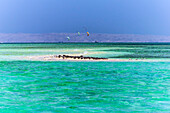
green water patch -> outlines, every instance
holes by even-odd
[[[168,62],[56,62],[24,61],[0,61],[0,85],[1,87],[0,92],[1,99],[0,97],[1,112],[69,112],[134,112],[168,112],[169,110],[169,80],[170,66]]]
[[[130,48],[132,49],[125,48],[127,49],[122,48],[120,49],[114,49],[100,50],[101,51],[106,51],[110,52],[108,51],[122,52],[130,52],[143,53],[151,53],[151,54],[156,52],[159,53],[169,53],[170,51],[170,50],[162,49],[142,49],[144,48],[139,49],[135,48],[136,49]]]
[[[126,53],[127,54],[121,55],[120,55],[109,57],[112,58],[170,58],[170,50],[162,49],[110,49],[106,50],[102,50],[108,52],[113,52],[114,55],[114,52]]]

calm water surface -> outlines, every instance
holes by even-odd
[[[31,112],[36,113],[42,112],[47,113],[59,112],[60,113],[67,112],[65,113],[94,112],[98,113],[113,112],[135,112],[158,113],[166,113],[170,112],[170,62],[50,62],[28,61],[17,61],[16,56],[21,56],[45,54],[55,54],[61,51],[68,53],[67,48],[74,50],[73,52],[82,52],[86,51],[91,52],[95,52],[99,51],[99,53],[92,55],[110,57],[123,58],[128,55],[133,58],[130,54],[136,54],[135,58],[139,58],[141,57],[163,59],[169,59],[170,55],[169,50],[170,50],[169,45],[113,45],[115,44],[107,45],[102,45],[98,44],[87,47],[84,45],[71,45],[67,44],[65,47],[62,45],[49,44],[45,45],[42,44],[38,45],[30,44],[20,45],[0,45],[1,56],[0,67],[0,112],[15,113]],[[77,51],[76,46],[80,46]],[[141,54],[145,52],[145,55]],[[103,54],[100,53],[102,50]],[[155,52],[150,50],[155,50]]]
[[[65,43],[59,43],[57,44],[0,44],[0,59],[1,61],[18,60],[22,60],[22,57],[29,56],[44,55],[48,55],[67,54],[81,54],[85,56],[101,57],[112,58],[120,59],[135,58],[157,59],[159,59],[170,60],[170,43],[151,43],[153,44],[147,43],[92,43]]]

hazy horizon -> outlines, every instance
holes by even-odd
[[[0,33],[0,42],[3,43],[17,43],[21,42],[25,43],[29,43],[34,42],[32,43],[40,42],[44,43],[47,42],[51,43],[60,42],[96,42],[94,41],[101,42],[170,42],[170,36],[146,35],[125,34],[115,34],[97,33],[91,33],[89,37],[85,34],[87,33],[80,33],[80,35],[79,35],[76,33]],[[70,40],[67,39],[68,35],[70,38]]]
[[[52,42],[69,42],[66,38],[68,35],[70,38],[70,42],[91,42],[95,41],[102,42],[170,42],[170,21],[170,14],[169,9],[170,1],[164,0],[158,1],[160,0],[130,0],[126,1],[122,0],[61,0],[24,0],[0,0],[0,42]],[[90,37],[88,37],[83,33],[90,32]],[[77,36],[77,32],[81,32],[81,36]]]

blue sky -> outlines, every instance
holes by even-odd
[[[0,33],[57,33],[66,32],[71,33],[79,31],[81,32],[85,30],[83,30],[83,26],[87,26],[89,33],[104,33],[127,34],[140,34],[163,35],[170,35],[170,0],[0,0]]]

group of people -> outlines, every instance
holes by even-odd
[[[84,57],[83,55],[79,56],[75,56],[63,55],[59,55],[54,57],[66,59],[68,58],[77,59],[82,59],[95,60],[105,60],[109,58],[105,58],[93,57]]]

